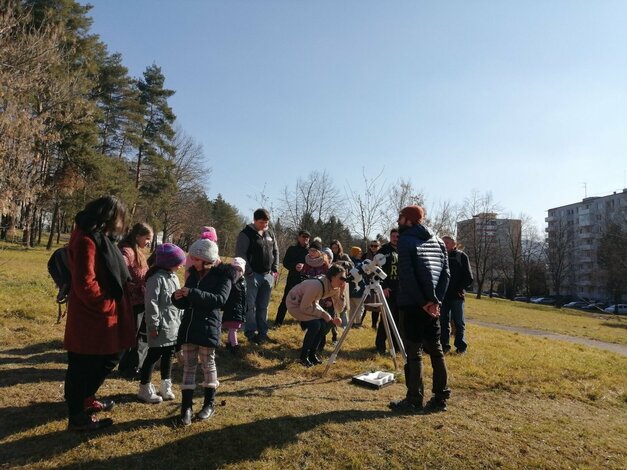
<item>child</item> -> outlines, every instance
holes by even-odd
[[[149,350],[140,371],[140,382],[138,398],[147,403],[160,403],[164,400],[171,400],[175,398],[172,388],[171,375],[172,361],[175,351],[179,327],[181,320],[181,311],[173,305],[171,298],[174,292],[180,288],[179,280],[176,271],[185,261],[185,254],[183,250],[174,244],[165,243],[157,247],[155,265],[150,268],[146,274],[145,315]],[[161,358],[161,378],[160,397],[156,392],[154,387],[150,380],[155,364]]]
[[[214,227],[208,226],[204,226],[201,228],[200,239],[207,239],[213,242],[217,243],[218,239],[217,237],[217,233]],[[189,269],[192,264],[189,256],[187,256],[185,264],[185,272],[184,276],[186,281],[189,274]]]
[[[237,332],[242,326],[246,319],[246,297],[247,293],[244,275],[246,263],[243,258],[237,257],[231,261],[230,266],[234,272],[232,289],[228,299],[224,307],[222,321],[223,327],[228,329],[228,341],[226,347],[234,354],[239,353],[240,346],[238,343]]]
[[[214,402],[216,390],[219,385],[215,360],[215,349],[220,343],[221,328],[220,309],[225,305],[231,290],[232,280],[228,275],[224,266],[217,266],[219,260],[217,244],[209,239],[199,239],[190,246],[189,257],[192,264],[185,286],[174,293],[173,302],[175,306],[185,309],[178,335],[178,342],[181,346],[184,360],[181,412],[180,420],[182,425],[189,426],[192,420],[193,393],[196,387],[196,372],[199,356],[204,376],[204,406],[196,416],[200,420],[208,419],[214,412]]]

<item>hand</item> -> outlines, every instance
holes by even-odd
[[[185,287],[184,287],[175,291],[174,295],[177,300],[187,296],[189,292],[189,288]]]
[[[157,330],[150,330],[149,332],[149,336],[153,338],[159,337],[157,336],[159,335]]]
[[[330,321],[336,326],[340,326],[341,324],[341,319],[339,318],[334,318]]]
[[[391,297],[390,296],[391,290],[392,289],[387,288],[383,289],[384,296],[387,298]]]
[[[422,307],[424,311],[434,318],[439,318],[440,314],[440,305],[434,302],[429,302]]]
[[[303,269],[304,265],[303,263],[298,263],[297,265],[296,263],[295,269],[298,273],[299,272]]]

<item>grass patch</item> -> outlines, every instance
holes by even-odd
[[[392,359],[374,353],[374,330],[366,328],[351,330],[337,361],[326,376],[321,376],[321,366],[306,370],[296,362],[303,333],[294,321],[271,333],[278,343],[259,346],[244,344],[244,355],[238,359],[223,349],[218,351],[217,364],[221,383],[217,401],[225,401],[211,420],[184,429],[173,426],[180,401],[151,406],[136,401],[137,384],[111,376],[99,393],[114,398],[119,405],[109,414],[117,423],[104,433],[88,435],[67,433],[63,387],[66,353],[61,349],[64,325],[55,325],[54,289],[44,267],[49,253],[38,249],[26,251],[0,251],[0,260],[12,256],[11,271],[0,271],[0,343],[0,462],[6,468],[219,468],[232,469],[319,468],[516,468],[609,468],[622,469],[627,458],[627,357],[569,343],[470,325],[467,332],[473,344],[465,356],[446,356],[452,394],[448,413],[424,416],[399,416],[386,409],[388,400],[404,396],[402,371],[397,371],[398,384],[376,391],[350,385],[350,376],[369,370],[392,370]],[[535,313],[506,310],[507,301],[471,301],[467,301],[469,317],[477,318],[477,310],[485,310],[511,322],[524,315],[533,320]],[[426,390],[431,390],[430,367],[426,359]],[[271,318],[282,292],[274,290]],[[176,364],[173,381],[180,384],[181,368]],[[536,314],[550,316],[555,310],[543,308]],[[194,405],[197,410],[202,399],[198,389]],[[552,325],[559,327],[562,317],[553,317]],[[625,334],[619,327],[607,329]],[[574,334],[554,328],[546,330]]]
[[[479,300],[467,294],[466,307],[466,315],[468,319],[473,319],[505,325],[529,328],[619,344],[627,344],[627,335],[624,331],[627,327],[627,318],[608,314],[593,314],[571,309],[558,309],[554,307],[520,302],[514,302],[509,300],[484,298]]]

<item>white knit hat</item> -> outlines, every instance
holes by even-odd
[[[230,264],[235,267],[241,270],[242,274],[243,273],[245,272],[246,262],[243,258],[239,257],[234,257],[236,258],[233,258]]]
[[[218,247],[216,243],[208,239],[199,239],[192,244],[189,249],[189,255],[200,259],[209,263],[214,263],[219,258],[218,251]]]

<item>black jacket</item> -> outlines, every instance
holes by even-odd
[[[308,248],[304,247],[297,243],[297,244],[289,247],[286,251],[283,260],[283,265],[288,271],[287,282],[291,284],[295,284],[301,281],[301,276],[300,272],[296,271],[296,265],[300,263],[305,263],[305,257],[308,253]]]
[[[228,321],[245,322],[247,306],[246,301],[247,292],[246,283],[244,276],[240,276],[238,280],[233,282],[229,296],[223,309],[222,322]],[[236,274],[234,271],[233,275],[233,279],[235,279]]]
[[[177,300],[172,295],[172,301],[175,306],[184,310],[183,316],[178,335],[178,344],[190,343],[202,346],[215,348],[220,344],[221,328],[221,319],[220,310],[226,303],[229,296],[232,284],[232,278],[228,271],[229,265],[220,265],[210,269],[206,275],[201,278],[193,266],[189,270],[189,276],[185,284],[190,290],[188,296]]]
[[[430,302],[441,303],[445,295],[449,279],[448,257],[444,243],[423,225],[418,224],[401,230],[397,247],[399,259],[399,287],[397,299],[397,306],[423,306]]]
[[[246,262],[246,276],[253,272],[263,274],[278,271],[278,261],[279,255],[277,242],[272,231],[268,230],[264,231],[262,235],[257,232],[252,224],[248,224],[239,234],[236,241],[236,256],[243,258]]]
[[[473,277],[468,256],[463,251],[457,250],[453,250],[448,254],[448,258],[450,273],[450,281],[445,298],[450,300],[455,299],[464,299],[464,291],[472,285]]]
[[[386,261],[382,268],[387,275],[386,279],[381,282],[381,286],[385,289],[387,288],[391,290],[391,296],[395,296],[398,290],[398,254],[397,247],[394,247],[390,242],[382,246],[378,252],[386,256]]]

